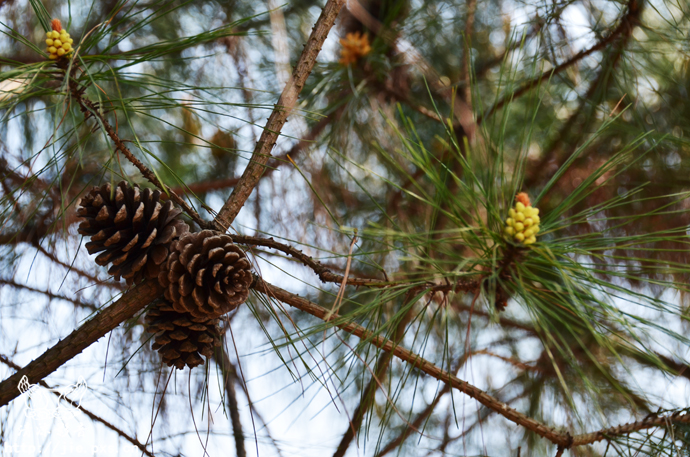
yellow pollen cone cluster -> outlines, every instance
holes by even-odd
[[[536,242],[536,236],[540,229],[539,226],[540,220],[539,215],[539,209],[532,207],[526,193],[519,193],[516,197],[516,202],[514,207],[509,210],[509,216],[506,220],[506,225],[504,229],[505,235],[516,242],[528,245]]]
[[[359,31],[352,33],[348,33],[344,39],[340,39],[340,44],[342,45],[341,56],[339,63],[346,66],[357,62],[362,57],[366,56],[371,50],[371,48],[367,34],[362,35]]]
[[[47,51],[51,60],[56,60],[64,56],[68,56],[73,50],[72,46],[73,40],[67,32],[66,30],[62,29],[61,22],[57,19],[53,19],[51,25],[53,30],[47,32],[47,40],[46,38]]]

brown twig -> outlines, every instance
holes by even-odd
[[[344,275],[334,273],[326,266],[294,247],[276,241],[272,238],[266,238],[238,235],[229,235],[235,243],[240,244],[266,247],[278,250],[293,257],[306,266],[312,269],[324,283],[334,283],[341,284],[345,279]],[[389,281],[376,279],[347,276],[346,285],[363,286],[381,288],[411,285],[413,293],[424,290],[431,293],[436,292],[448,293],[462,291],[466,292],[475,291],[480,283],[480,279],[459,279],[455,282],[438,284],[433,282]]]
[[[411,423],[411,425],[406,426],[401,433],[386,444],[382,450],[377,453],[375,457],[382,457],[396,449],[410,436],[415,429],[419,430],[424,422],[436,408],[443,396],[450,392],[451,389],[450,384],[446,383],[433,400],[424,410],[419,413]]]
[[[40,294],[47,296],[50,300],[57,299],[67,301],[72,303],[80,307],[88,309],[92,311],[96,311],[98,309],[96,305],[88,303],[83,302],[74,298],[70,298],[62,295],[53,293],[48,290],[41,290],[22,284],[20,284],[10,280],[0,279],[0,285],[6,285],[18,289],[20,289]]]
[[[443,370],[420,356],[396,344],[392,341],[380,336],[353,322],[344,321],[342,317],[312,302],[265,282],[259,278],[255,278],[252,288],[270,298],[276,299],[327,322],[331,322],[339,328],[364,340],[402,360],[440,381],[445,383],[473,398],[486,407],[505,417],[509,420],[528,429],[564,449],[589,444],[609,438],[659,426],[664,426],[670,423],[690,423],[690,413],[682,414],[678,412],[665,416],[651,415],[641,421],[621,425],[573,437],[567,432],[561,433],[511,408],[506,404],[476,387]]]
[[[115,432],[120,436],[134,445],[146,455],[151,457],[155,457],[151,452],[146,449],[146,446],[117,427],[104,419],[94,414],[81,405],[78,409],[91,419],[102,424]],[[6,357],[0,354],[0,361],[15,370],[19,370],[22,368],[17,365]],[[60,397],[60,393],[53,390],[48,384],[41,380],[37,383],[52,392],[56,396]]]
[[[302,151],[312,144],[328,125],[342,113],[341,109],[330,115],[325,117],[318,122],[314,126],[305,137],[301,139],[285,153],[275,157],[267,164],[267,168],[263,174],[262,178],[266,177],[273,173],[280,166],[290,163],[287,158],[289,156],[293,158]],[[174,191],[180,194],[189,193],[201,193],[235,186],[240,182],[240,177],[229,178],[211,181],[205,181],[184,186],[173,188]]]
[[[464,46],[465,53],[462,66],[461,79],[465,82],[464,99],[470,110],[472,109],[471,90],[471,39],[473,32],[477,0],[467,0],[467,17],[465,23]]]
[[[625,424],[605,429],[590,433],[578,435],[572,438],[572,446],[578,446],[590,444],[615,437],[632,433],[651,428],[667,426],[671,423],[690,423],[690,413],[681,413],[678,411],[673,413],[665,415],[658,415],[652,414],[640,421]]]
[[[11,376],[0,383],[0,406],[4,406],[18,396],[19,392],[17,386],[23,376],[27,376],[30,383],[35,383],[41,380],[56,370],[62,365],[77,355],[122,322],[132,317],[149,303],[162,294],[162,287],[155,281],[145,281],[100,312],[34,360]]]
[[[544,81],[556,75],[580,61],[586,57],[604,48],[613,42],[621,35],[628,36],[632,33],[632,29],[637,22],[642,9],[637,0],[631,0],[628,5],[626,14],[621,18],[620,23],[609,35],[590,48],[583,50],[568,60],[552,69],[545,71],[539,76],[527,82],[511,93],[506,95],[481,116],[477,120],[477,124],[481,124],[484,119],[507,104],[540,84]]]
[[[221,369],[223,376],[223,385],[226,395],[229,412],[235,444],[236,454],[237,457],[246,457],[246,452],[244,444],[244,435],[240,418],[235,384],[238,380],[236,371],[223,345],[216,348],[213,357],[217,366]]]
[[[73,272],[97,284],[103,284],[109,287],[113,287],[120,290],[124,290],[124,286],[120,283],[116,282],[106,282],[93,275],[82,270],[74,266],[60,260],[55,254],[51,253],[41,246],[38,242],[34,247],[40,252],[50,259],[53,262],[64,267],[69,271]]]
[[[172,199],[176,203],[202,228],[208,228],[208,222],[204,221],[194,209],[170,188],[161,182],[151,170],[150,170],[138,159],[134,155],[125,144],[92,101],[83,96],[83,91],[79,89],[75,82],[70,81],[70,85],[72,97],[78,102],[86,120],[89,116],[93,116],[98,119],[99,123],[113,142],[116,149],[124,155],[140,172],[144,177]]]
[[[600,72],[590,86],[579,107],[562,126],[556,138],[538,161],[527,168],[529,172],[524,181],[524,188],[536,187],[540,178],[546,175],[551,175],[550,171],[554,170],[547,164],[552,160],[554,155],[560,148],[564,147],[562,152],[556,154],[556,169],[560,168],[578,147],[578,142],[566,141],[566,137],[570,132],[578,119],[582,116],[595,94],[605,82],[622,57],[622,51],[632,36],[632,27],[628,27],[624,33],[619,45],[610,57],[608,62],[602,63]],[[578,127],[578,131],[587,131],[590,124],[595,120],[595,116],[584,114],[585,124]],[[640,16],[639,8],[635,15]],[[629,12],[633,11],[631,5]]]
[[[298,96],[311,72],[321,48],[343,5],[346,0],[328,0],[322,11],[298,60],[290,80],[284,89],[276,106],[271,114],[252,155],[250,162],[232,193],[219,212],[215,220],[216,228],[224,231],[228,229],[252,192],[265,170],[275,143],[288,117],[296,105]]]

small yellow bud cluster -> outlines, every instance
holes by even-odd
[[[536,242],[536,236],[540,229],[539,226],[540,220],[539,215],[539,209],[532,207],[526,193],[520,193],[516,198],[515,206],[509,210],[509,216],[506,220],[506,224],[504,231],[505,235],[517,242],[526,245]]]
[[[371,52],[371,48],[367,34],[362,35],[360,31],[352,33],[347,33],[346,38],[339,41],[342,46],[341,53],[341,58],[339,59],[339,63],[346,66],[357,62],[360,58],[365,56]]]
[[[64,56],[69,56],[73,49],[72,46],[73,40],[67,32],[66,30],[62,29],[60,22],[57,18],[52,21],[52,26],[53,30],[47,32],[47,40],[46,38],[47,51],[51,60],[56,60]]]

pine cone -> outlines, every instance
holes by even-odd
[[[174,207],[173,202],[159,203],[160,191],[147,189],[141,192],[138,186],[131,187],[124,181],[118,184],[113,194],[110,184],[94,188],[80,201],[77,215],[85,218],[78,228],[79,234],[91,236],[91,241],[84,245],[90,254],[104,251],[96,257],[95,262],[102,266],[113,263],[108,272],[118,280],[123,276],[129,284],[139,282],[145,278],[156,278],[168,255],[172,240],[189,232],[187,224],[178,217],[182,211]]]
[[[155,305],[147,313],[145,319],[147,325],[146,332],[157,334],[152,348],[159,352],[164,362],[169,366],[174,366],[178,369],[182,369],[186,366],[193,367],[204,364],[200,354],[208,358],[213,355],[214,347],[220,346],[220,330],[218,325],[219,319],[213,319],[194,317],[187,313],[177,313],[169,302],[162,301],[159,305]]]
[[[243,251],[233,243],[229,236],[208,230],[195,233],[189,233],[173,243],[167,265],[167,270],[161,271],[158,277],[160,283],[165,289],[165,296],[172,304],[175,310],[181,313],[188,312],[195,317],[215,318],[227,313],[246,301],[252,278],[250,271],[250,264]]]

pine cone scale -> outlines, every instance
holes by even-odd
[[[250,263],[240,248],[234,244],[229,236],[211,231],[205,230],[197,233],[188,233],[172,244],[172,252],[167,263],[168,273],[159,275],[159,281],[165,289],[165,295],[177,310],[184,310],[194,316],[216,318],[234,309],[248,298],[248,288],[251,283]]]
[[[163,360],[167,365],[182,369],[187,365],[191,368],[205,363],[199,354],[211,358],[214,348],[221,345],[220,330],[218,326],[218,319],[212,319],[195,317],[188,313],[182,313],[175,311],[175,305],[164,301],[157,306],[152,307],[147,313],[145,320],[147,324],[146,332],[156,334],[152,348],[159,352]]]
[[[147,239],[146,239],[141,247],[143,249],[148,248],[154,241],[158,232],[156,228],[154,228],[149,235]]]

